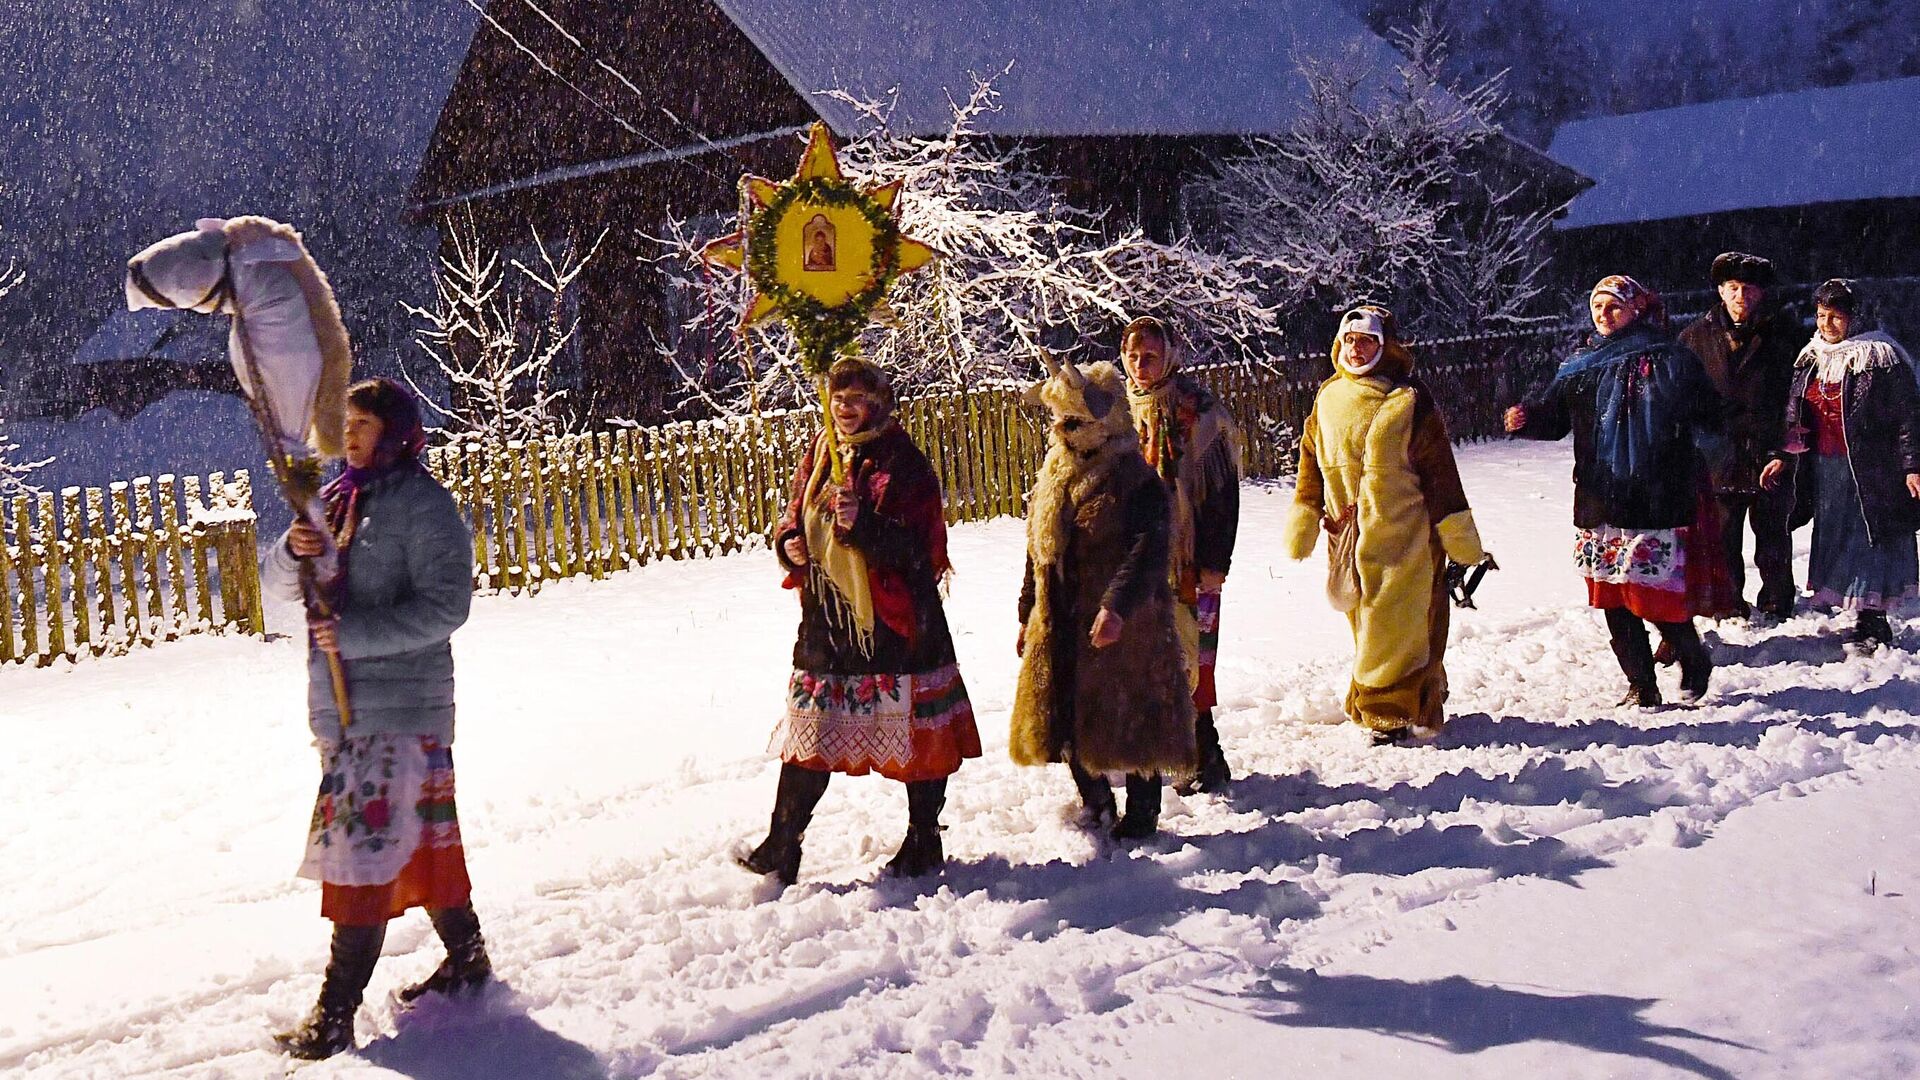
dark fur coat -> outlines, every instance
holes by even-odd
[[[1019,612],[1025,631],[1025,645],[1013,714],[1010,751],[1016,763],[1031,764],[1077,759],[1089,771],[1189,774],[1195,767],[1195,715],[1175,623],[1169,577],[1170,508],[1165,486],[1143,459],[1129,430],[1086,454],[1056,441],[1036,482],[1030,510],[1027,574]],[[1118,642],[1098,650],[1090,643],[1091,626],[1103,605],[1124,619]]]

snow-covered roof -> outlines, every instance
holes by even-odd
[[[1594,187],[1575,199],[1558,228],[1568,229],[1686,217],[1715,212],[1869,199],[1920,197],[1920,77],[1732,100],[1571,122],[1560,127],[1547,151],[1552,158],[1596,180]]]
[[[93,334],[72,356],[71,363],[86,364],[147,358],[193,363],[224,359],[226,322],[182,310],[145,309],[137,311],[116,310],[102,322]]]
[[[837,88],[876,99],[899,87],[893,126],[905,135],[944,133],[951,121],[949,95],[962,99],[972,88],[970,73],[994,77],[1002,109],[981,119],[984,132],[1012,136],[1161,135],[1246,135],[1284,131],[1298,115],[1308,93],[1295,61],[1301,56],[1333,58],[1350,52],[1387,75],[1402,58],[1336,0],[1190,0],[1179,4],[1060,0],[715,0],[720,7],[836,130],[846,133],[862,127],[853,110],[818,93]]]

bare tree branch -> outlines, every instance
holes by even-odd
[[[841,165],[849,178],[866,185],[900,182],[900,227],[943,253],[931,266],[899,279],[889,300],[890,315],[860,338],[862,353],[886,369],[903,392],[954,389],[997,378],[1030,376],[1040,341],[1092,336],[1142,313],[1168,318],[1202,354],[1237,356],[1262,349],[1278,330],[1278,308],[1260,298],[1259,273],[1272,269],[1265,260],[1207,252],[1186,238],[1169,244],[1151,241],[1138,229],[1111,230],[1101,216],[1064,201],[1059,178],[1036,168],[1024,150],[988,140],[979,129],[980,118],[998,107],[991,78],[977,78],[966,100],[954,102],[951,127],[937,138],[903,136],[889,127],[895,102],[832,92],[868,125],[840,150]],[[657,237],[659,265],[683,315],[657,352],[682,382],[682,407],[724,412],[797,403],[808,391],[785,329],[773,329],[749,341],[735,331],[748,296],[743,279],[715,279],[697,258],[701,244],[734,223],[669,221]]]
[[[572,291],[584,269],[599,251],[605,230],[583,251],[571,243],[555,247],[530,228],[535,260],[503,259],[499,252],[484,249],[470,211],[463,222],[449,223],[446,246],[434,275],[435,297],[431,307],[402,304],[416,321],[415,344],[433,361],[448,390],[445,404],[419,387],[403,363],[402,373],[451,433],[505,440],[531,439],[565,432],[570,424],[561,407],[568,391],[554,386],[555,363],[572,344],[579,322],[570,305]]]
[[[1391,303],[1411,331],[1442,335],[1538,323],[1554,317],[1542,309],[1547,230],[1555,209],[1524,210],[1517,190],[1494,190],[1473,164],[1472,152],[1500,134],[1493,118],[1505,102],[1504,72],[1470,88],[1448,82],[1442,73],[1448,36],[1428,4],[1410,27],[1392,34],[1405,59],[1382,88],[1374,89],[1378,72],[1356,57],[1300,59],[1309,89],[1309,109],[1285,136],[1252,142],[1191,186],[1190,194],[1227,252],[1266,260],[1281,273],[1267,279],[1267,299],[1286,308],[1321,310],[1367,297]]]

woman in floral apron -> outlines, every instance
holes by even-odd
[[[1662,704],[1644,621],[1652,623],[1679,659],[1681,697],[1692,702],[1705,693],[1713,664],[1691,619],[1720,609],[1731,586],[1720,550],[1718,520],[1706,496],[1701,449],[1717,442],[1720,400],[1698,359],[1671,336],[1659,295],[1628,276],[1603,278],[1590,293],[1589,309],[1596,331],[1588,348],[1561,364],[1548,386],[1505,414],[1506,429],[1525,438],[1555,440],[1573,434],[1576,561],[1593,607],[1604,609],[1612,647],[1630,686],[1622,704],[1649,706]]]
[[[832,773],[878,773],[907,787],[909,823],[904,842],[886,870],[904,878],[936,872],[945,864],[939,823],[948,777],[981,750],[970,701],[960,675],[938,587],[949,568],[941,490],[930,463],[893,417],[894,398],[883,372],[865,361],[846,358],[829,371],[830,408],[846,483],[835,484],[824,436],[813,444],[795,472],[791,500],[774,540],[788,588],[798,590],[801,614],[784,714],[773,735],[771,749],[783,760],[768,837],[737,860],[746,868],[791,885],[797,878],[803,836]]]
[[[388,920],[413,907],[425,907],[447,951],[446,960],[430,977],[399,992],[404,1002],[434,991],[451,994],[476,990],[492,973],[474,909],[453,798],[454,675],[450,636],[467,618],[472,588],[471,536],[449,494],[418,460],[425,441],[418,404],[406,388],[382,378],[357,384],[347,393],[346,470],[322,491],[330,530],[341,553],[342,571],[332,590],[334,619],[310,619],[309,716],[321,757],[322,774],[300,875],[322,882],[321,913],[334,923],[331,951],[318,1001],[308,1019],[275,1039],[291,1057],[325,1058],[353,1046],[354,1017],[380,953]],[[298,523],[271,549],[262,571],[265,588],[290,600],[299,596],[299,559],[321,555],[326,541],[318,530]],[[328,654],[337,655],[344,669],[350,717],[345,723],[335,699]]]

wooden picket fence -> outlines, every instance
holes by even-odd
[[[819,428],[816,410],[787,410],[754,417],[681,423],[499,444],[472,441],[431,449],[428,468],[452,491],[473,529],[477,588],[537,589],[546,580],[583,575],[599,578],[612,571],[655,561],[722,554],[767,541],[782,511],[793,468]],[[949,520],[962,521],[1018,513],[1044,440],[1037,416],[1018,406],[1015,389],[998,388],[926,397],[903,403],[899,416],[944,479]]]
[[[657,560],[722,554],[766,543],[786,503],[793,468],[819,428],[817,408],[499,444],[470,441],[429,450],[428,467],[451,490],[473,528],[476,588],[537,590],[544,581],[575,576],[600,576]],[[1024,403],[1015,386],[990,386],[902,401],[898,416],[940,475],[949,523],[1023,514],[1024,496],[1044,455],[1045,413]],[[1553,337],[1531,332],[1419,344],[1420,374],[1433,392],[1455,439],[1488,438],[1500,433],[1500,411],[1553,368]],[[1302,356],[1284,372],[1256,365],[1222,364],[1194,369],[1237,417],[1247,437],[1247,473],[1256,477],[1283,477],[1296,465],[1297,438],[1321,380],[1332,371],[1325,356]]]
[[[0,509],[0,662],[47,664],[57,659],[111,653],[195,633],[233,629],[249,634],[264,634],[257,557],[257,540],[249,474],[243,469],[229,480],[223,475],[147,478],[108,485],[16,496]]]

